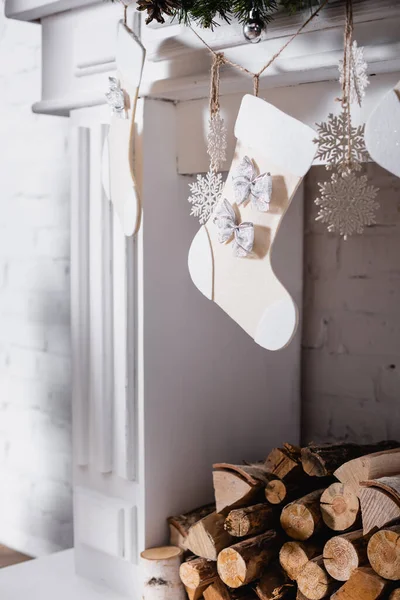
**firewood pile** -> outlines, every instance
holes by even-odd
[[[213,466],[215,503],[169,519],[171,545],[179,547],[185,556],[179,574],[190,600],[320,600],[327,597],[336,600],[374,600],[381,599],[400,600],[400,442],[382,442],[374,445],[339,444],[319,446],[311,445],[301,449],[290,444],[272,450],[264,462],[240,465],[218,463]]]

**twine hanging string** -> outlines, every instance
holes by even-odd
[[[330,0],[324,0],[322,3],[299,28],[285,43],[268,61],[259,71],[255,73],[244,67],[226,58],[226,57],[223,53],[219,53],[212,49],[210,45],[202,38],[198,32],[191,27],[193,32],[207,49],[214,55],[211,79],[211,84],[212,92],[215,91],[215,85],[219,89],[219,67],[224,64],[237,69],[246,74],[250,75],[253,79],[253,92],[255,96],[259,96],[259,81],[262,74],[266,71],[288,46],[320,12]],[[211,111],[213,101],[210,98],[210,109]],[[218,81],[213,85],[213,80],[214,76]],[[215,103],[219,106],[219,100]]]
[[[352,68],[352,46],[354,25],[353,20],[353,13],[352,0],[346,0],[346,18],[344,38],[343,76],[342,89],[342,106],[345,111],[347,122],[347,163],[349,168],[351,168],[352,162],[352,131],[351,110],[350,106],[351,102]]]

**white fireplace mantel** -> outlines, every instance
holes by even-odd
[[[104,96],[108,77],[115,69],[116,24],[123,14],[119,3],[87,0],[6,0],[6,14],[11,18],[35,22],[42,28],[42,96],[32,109],[39,113],[69,116],[71,127],[71,283],[73,362],[73,406],[75,566],[79,576],[113,591],[99,596],[116,599],[118,593],[138,600],[141,596],[140,550],[167,541],[166,517],[210,500],[212,462],[260,459],[274,446],[286,440],[297,443],[300,433],[300,331],[289,347],[275,354],[261,349],[215,305],[202,297],[194,287],[187,272],[187,252],[198,227],[186,204],[188,176],[208,169],[204,140],[207,120],[210,57],[193,32],[176,23],[146,27],[132,8],[127,18],[148,50],[136,121],[135,162],[144,210],[142,226],[135,239],[125,239],[101,187],[102,152],[109,118]],[[332,0],[305,32],[294,41],[261,79],[261,96],[310,125],[322,119],[338,105],[337,63],[342,53],[344,13],[343,2]],[[354,0],[356,39],[364,46],[372,81],[363,110],[356,111],[355,118],[363,121],[381,94],[400,79],[400,3],[396,0]],[[202,32],[208,44],[244,66],[256,70],[296,31],[305,15],[289,17],[282,14],[270,25],[266,39],[256,46],[245,44],[239,25]],[[301,189],[283,221],[274,249],[273,267],[298,303],[301,313],[303,275],[303,210]],[[13,600],[19,600],[35,581],[40,599],[45,600],[61,587],[65,598],[94,599],[97,593],[86,585],[76,588],[69,556],[48,559],[49,578],[31,566],[14,567]],[[242,94],[252,89],[251,78],[224,68],[221,83],[223,113],[231,133]],[[233,152],[234,140],[230,132],[228,163]],[[0,589],[7,576],[0,572]]]

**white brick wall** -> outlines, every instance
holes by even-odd
[[[315,222],[317,208],[312,201],[318,194],[317,182],[330,177],[324,167],[315,167],[310,171],[306,183],[305,285],[305,310],[303,332],[303,441],[349,440],[365,442],[387,438],[400,438],[400,180],[374,164],[369,164],[367,170],[372,183],[381,188],[379,197],[380,207],[377,225],[367,229],[363,236],[355,236],[344,242],[336,236],[327,233],[323,225]]]
[[[72,546],[70,370],[69,308],[69,212],[67,119],[32,115],[30,105],[40,98],[40,28],[35,25],[6,21],[0,4],[0,198],[0,534],[0,541],[34,556]]]

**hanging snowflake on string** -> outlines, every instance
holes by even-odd
[[[208,219],[212,213],[216,204],[221,196],[223,187],[222,174],[220,173],[215,173],[211,168],[205,176],[197,175],[197,179],[196,182],[189,184],[191,194],[188,200],[192,205],[191,215],[199,218],[200,224],[204,224]]]
[[[318,146],[316,158],[326,162],[326,166],[327,170],[337,169],[339,173],[348,171],[361,169],[361,163],[365,162],[370,158],[365,145],[364,135],[365,125],[356,127],[350,126],[350,137],[348,134],[349,130],[348,125],[348,114],[346,108],[338,115],[329,114],[326,122],[317,124],[317,129],[318,137],[313,140]]]
[[[210,158],[210,169],[215,172],[219,171],[221,167],[226,160],[227,140],[227,131],[225,125],[224,120],[221,116],[219,111],[209,117],[209,129],[207,139],[207,152]]]
[[[368,176],[358,176],[353,173],[346,173],[342,175],[332,174],[330,181],[318,184],[320,189],[320,197],[315,200],[316,205],[320,207],[316,220],[328,225],[328,231],[338,233],[346,239],[354,233],[361,234],[365,227],[376,223],[375,211],[380,207],[375,200],[379,190],[373,186],[368,184]]]
[[[357,41],[354,41],[352,45],[351,52],[350,69],[351,73],[350,88],[350,103],[357,102],[361,106],[363,98],[365,97],[365,91],[370,82],[367,73],[367,68],[368,66],[364,58],[364,47],[358,47]],[[343,87],[344,84],[344,62],[342,59],[339,63],[340,82]]]

